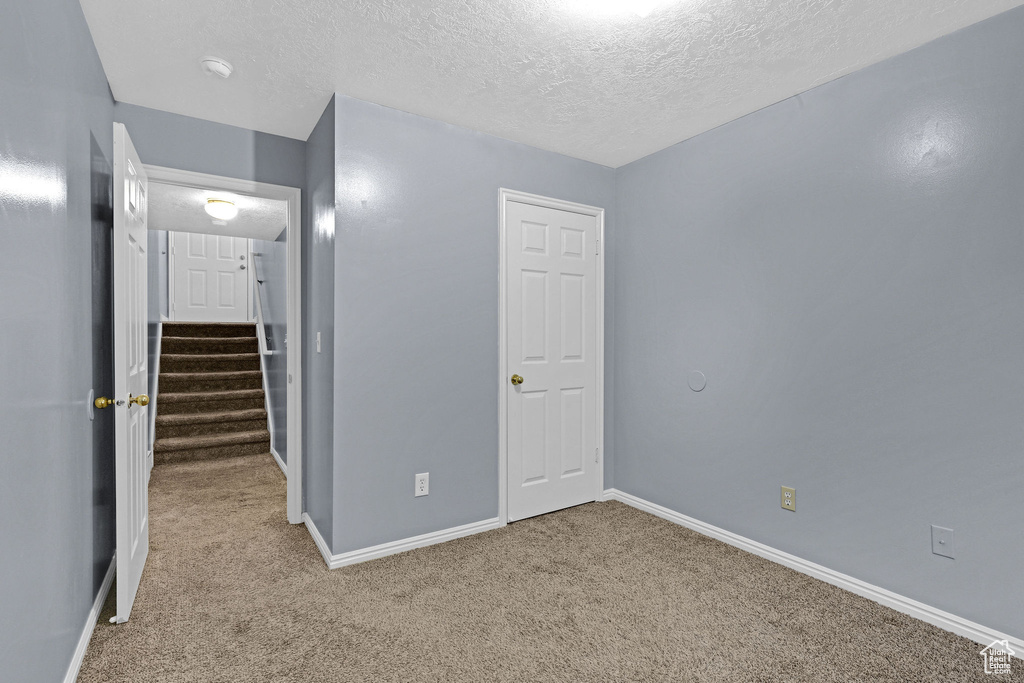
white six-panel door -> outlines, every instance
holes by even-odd
[[[595,500],[600,483],[598,399],[598,217],[508,200],[505,205],[507,375],[504,379],[507,402],[507,520],[512,521]],[[522,378],[522,384],[513,384],[513,375]]]
[[[113,240],[114,292],[114,379],[117,615],[114,620],[121,622],[127,621],[138,589],[148,553],[148,469],[147,464],[148,384],[147,239],[147,180],[145,172],[124,126],[114,122],[114,217]]]
[[[178,321],[227,322],[246,322],[252,320],[251,291],[249,284],[248,242],[245,238],[184,232],[170,232],[171,266],[170,319]]]

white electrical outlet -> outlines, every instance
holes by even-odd
[[[795,511],[795,489],[790,487],[781,487],[781,491],[782,495],[781,500],[781,505],[783,509]]]
[[[415,475],[415,489],[414,493],[415,497],[424,496],[429,495],[429,473],[421,473]]]

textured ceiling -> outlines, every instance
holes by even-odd
[[[280,236],[287,224],[287,202],[222,192],[151,182],[149,188],[149,225],[150,229],[215,234],[274,241]],[[235,202],[239,210],[238,216],[222,225],[215,224],[204,208],[208,198],[224,199]]]
[[[81,0],[116,100],[305,140],[332,93],[337,92],[614,167],[619,166],[760,108],[1020,4],[1022,0],[668,0],[643,19],[631,12],[593,11],[617,3],[613,0],[124,0]],[[235,75],[227,81],[203,75],[198,60],[207,55],[220,56],[235,65]]]

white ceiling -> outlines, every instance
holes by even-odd
[[[214,234],[275,241],[287,226],[288,213],[286,201],[260,198],[217,191],[150,182],[149,187],[149,229]],[[240,211],[235,218],[220,225],[215,223],[204,209],[208,198],[225,199],[234,202]]]
[[[305,140],[334,91],[605,165],[617,167],[733,119],[1016,6],[1024,0],[682,0],[665,2],[644,19],[628,12],[598,13],[584,9],[616,0],[117,0],[80,0],[116,100]],[[227,81],[202,74],[198,60],[207,55],[222,57],[235,65],[235,75]]]

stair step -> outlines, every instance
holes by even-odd
[[[158,439],[154,442],[154,452],[162,452],[201,449],[255,443],[267,443],[269,448],[270,435],[268,430],[264,430],[206,435],[202,436],[174,437]]]
[[[179,403],[203,403],[242,399],[243,398],[256,398],[263,399],[265,392],[261,389],[246,389],[244,390],[237,390],[202,392],[162,392],[159,396],[159,402],[163,405]]]
[[[198,437],[208,435],[267,430],[267,411],[260,409],[251,410],[219,412],[215,413],[186,413],[167,415],[163,421],[158,414],[156,428],[156,440],[168,438],[187,437]]]
[[[156,421],[157,428],[181,424],[211,423],[220,422],[235,422],[261,419],[265,421],[267,417],[265,408],[255,409],[198,413],[164,414],[157,414]]]
[[[251,353],[258,352],[258,342],[255,336],[250,337],[163,337],[161,343],[161,354],[202,354]]]
[[[159,387],[161,391],[174,392],[186,392],[255,389],[262,387],[262,373],[257,370],[248,370],[244,371],[230,371],[199,373],[195,372],[161,372],[159,378]]]
[[[265,453],[269,454],[269,440],[257,442],[172,451],[154,452],[154,464],[157,465],[178,462],[218,459]]]
[[[161,370],[174,373],[181,372],[204,372],[260,370],[259,353],[238,353],[234,354],[161,354]]]
[[[262,409],[266,406],[263,389],[246,389],[241,390],[206,392],[180,392],[160,393],[158,399],[158,420],[160,415],[168,416],[178,414],[209,413],[256,409]]]
[[[164,339],[171,337],[256,337],[255,323],[208,323],[186,322],[164,322],[162,328],[162,335]]]

